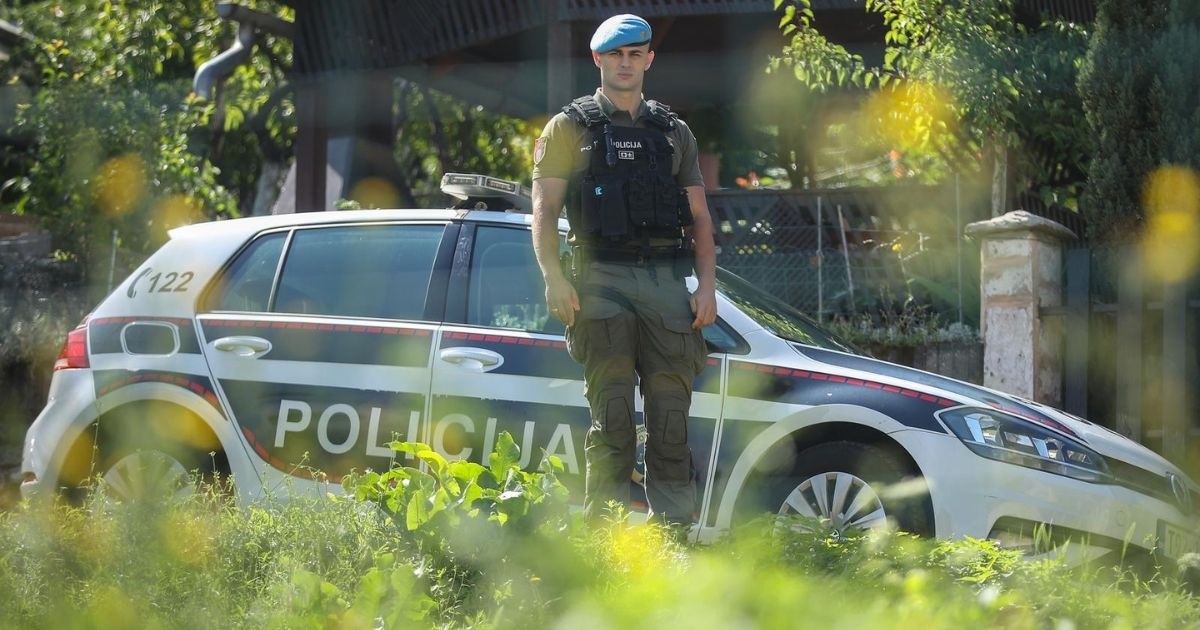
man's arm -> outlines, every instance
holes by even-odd
[[[533,210],[532,238],[536,257],[546,285],[545,297],[551,314],[569,326],[574,324],[576,314],[580,308],[578,296],[575,289],[563,274],[559,257],[559,242],[558,219],[564,203],[568,180],[558,178],[544,177],[533,180],[532,194]]]
[[[703,186],[687,186],[685,189],[692,212],[693,224],[691,229],[695,252],[694,266],[699,285],[697,290],[690,299],[692,309],[695,315],[693,328],[698,330],[713,323],[716,317],[715,280],[715,264],[716,256],[713,235],[713,225]]]

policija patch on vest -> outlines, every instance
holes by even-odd
[[[535,143],[534,154],[533,156],[535,165],[541,162],[545,155],[546,143],[546,137],[539,137]]]
[[[636,140],[632,141],[617,141],[613,143],[614,148],[618,149],[617,154],[618,159],[625,160],[636,160],[636,155],[634,149],[642,149],[644,145],[639,141]]]

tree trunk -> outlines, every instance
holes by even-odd
[[[259,216],[270,215],[279,195],[285,170],[284,165],[280,162],[269,160],[264,160],[256,183],[253,203],[250,216]]]

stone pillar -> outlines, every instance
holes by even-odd
[[[1063,317],[1041,318],[1040,308],[1063,305],[1063,252],[1065,242],[1076,237],[1073,232],[1057,222],[1022,211],[1013,211],[990,220],[973,223],[965,227],[965,234],[981,241],[981,332],[984,342],[984,365],[983,382],[985,386],[1057,407],[1062,405],[1063,361]]]

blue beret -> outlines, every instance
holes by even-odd
[[[641,17],[631,14],[620,14],[606,20],[598,27],[593,36],[590,43],[591,50],[598,53],[604,53],[624,46],[644,44],[650,42],[652,33],[650,25]]]

